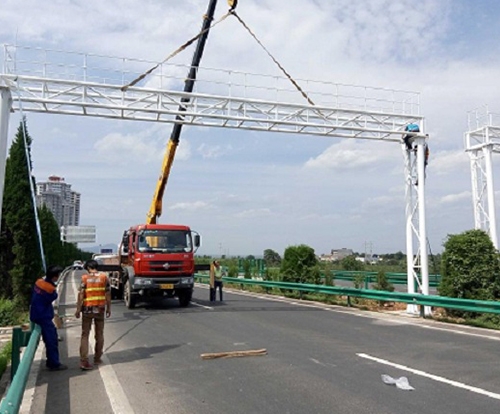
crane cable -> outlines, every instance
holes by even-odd
[[[38,212],[36,204],[36,199],[33,182],[30,153],[28,149],[28,143],[26,127],[26,119],[24,114],[20,91],[19,81],[16,77],[16,87],[18,96],[20,113],[21,117],[21,122],[22,128],[26,162],[27,164],[28,180],[30,185],[30,189],[35,220],[39,246],[41,257],[44,274],[46,274],[47,268],[44,251],[42,237],[41,227],[39,219]]]
[[[262,43],[243,20],[236,12],[237,0],[229,1],[230,9],[223,16],[208,28],[199,32],[198,34],[183,44],[176,50],[170,54],[162,61],[145,72],[128,84],[121,87],[121,91],[124,92],[131,86],[133,86],[150,74],[160,66],[165,63],[192,44],[196,40],[213,27],[225,20],[229,15],[233,15],[256,41],[285,75],[307,101],[311,105],[315,106],[315,104],[301,87]]]
[[[202,30],[195,36],[186,42],[182,45],[176,50],[168,55],[165,59],[154,66],[145,72],[128,84],[121,87],[121,91],[124,92],[131,86],[133,86],[150,74],[160,66],[168,61],[179,53],[185,49],[190,45],[213,27],[220,23],[228,17],[231,13],[233,9],[232,8],[218,20],[204,30]]]
[[[236,12],[233,8],[227,13],[229,13],[236,17],[237,19],[249,33],[257,42],[264,50],[286,76],[308,102],[309,103],[314,106],[314,103],[300,86],[284,68],[277,60],[268,50],[246,24]]]

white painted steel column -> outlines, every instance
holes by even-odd
[[[417,188],[418,198],[419,235],[420,249],[420,260],[421,284],[422,294],[429,295],[429,285],[428,262],[427,244],[426,225],[425,198],[425,138],[419,138],[417,141],[417,164],[418,184]],[[431,308],[427,305],[424,310],[426,315],[431,315]]]
[[[470,155],[470,163],[472,191],[472,197],[474,217],[474,223],[475,229],[481,229],[481,216],[480,205],[481,201],[479,193],[479,178],[478,169],[479,157],[477,151],[471,151],[469,155]]]
[[[489,144],[482,148],[485,161],[486,176],[487,186],[488,210],[488,220],[490,237],[496,249],[498,250],[498,242],[496,226],[495,201],[492,166],[492,145],[489,141],[489,133],[487,128],[486,131],[486,141]]]
[[[412,173],[411,156],[410,151],[406,150],[406,144],[402,144],[405,163],[405,187],[406,209],[406,244],[407,266],[407,287],[408,293],[415,293],[414,267],[413,252],[413,233],[412,229],[413,211],[413,192]],[[418,314],[418,306],[411,304],[407,304],[407,313],[414,314]]]
[[[2,211],[5,176],[5,172],[7,153],[8,127],[10,112],[12,105],[12,99],[10,91],[7,87],[0,86],[0,227],[1,225]]]

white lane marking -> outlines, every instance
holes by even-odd
[[[500,400],[500,395],[477,387],[472,386],[452,380],[408,367],[403,365],[398,364],[362,353],[355,354],[360,357],[374,361],[382,364],[387,365],[421,376],[440,382],[460,388],[483,395],[496,399]]]
[[[193,301],[190,302],[190,303],[195,306],[201,307],[209,310],[213,310],[215,308],[207,306],[206,306]]]
[[[326,367],[327,365],[314,358],[309,358],[309,360],[316,364]]]
[[[106,355],[102,355],[103,364],[98,369],[106,390],[113,412],[117,414],[133,414],[135,413],[130,404],[128,399],[110,362]]]

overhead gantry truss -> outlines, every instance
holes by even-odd
[[[386,141],[401,142],[402,130],[410,123],[422,122],[420,116],[377,111],[349,109],[282,102],[276,102],[230,96],[222,96],[197,93],[186,94],[182,92],[140,87],[131,87],[122,92],[121,85],[110,85],[87,82],[59,80],[30,76],[22,76],[3,74],[0,79],[11,90],[15,108],[22,102],[23,110],[56,114],[65,114],[131,120],[174,123],[178,115],[184,125],[219,127],[346,138],[368,139]],[[180,111],[179,107],[184,107],[186,111]]]
[[[6,46],[4,70],[0,75],[0,119],[1,142],[7,140],[5,124],[8,120],[8,109],[47,113],[142,121],[174,123],[203,127],[207,126],[247,130],[288,133],[315,136],[362,139],[399,143],[402,148],[405,161],[406,223],[408,270],[408,291],[413,293],[417,289],[428,295],[428,275],[425,216],[425,170],[424,156],[426,137],[424,133],[424,119],[419,113],[419,100],[418,93],[300,80],[304,90],[316,105],[312,105],[294,90],[283,86],[283,79],[230,71],[219,71],[200,68],[197,78],[197,89],[191,93],[180,92],[171,85],[181,85],[178,78],[166,77],[167,72],[180,72],[174,68],[160,66],[158,77],[149,82],[125,88],[132,75],[126,71],[111,71],[114,81],[106,80],[96,81],[101,72],[89,63],[106,57],[73,53],[70,58],[82,58],[84,68],[79,70],[73,62],[67,70],[63,64],[44,61],[48,55],[65,53],[36,50],[37,58],[34,65],[27,59],[17,62],[18,53]],[[403,140],[405,127],[412,123],[419,124],[421,132],[412,134],[412,148],[408,149]],[[145,67],[143,62],[119,57],[118,61],[132,65]],[[248,79],[258,79],[266,85],[248,84]],[[200,75],[215,74],[215,81],[211,82]],[[416,307],[408,306],[411,313],[417,312]],[[203,88],[209,92],[199,92]],[[4,161],[5,154],[0,154]]]

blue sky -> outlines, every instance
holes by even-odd
[[[499,6],[496,1],[439,0],[361,0],[356,2],[345,0],[239,0],[238,13],[294,78],[363,85],[420,92],[421,113],[424,117],[432,156],[427,171],[427,228],[432,252],[440,252],[445,236],[473,228],[470,169],[462,138],[467,129],[467,111],[487,104],[492,112],[500,112]],[[399,144],[209,128],[185,127],[164,199],[164,210],[160,222],[185,223],[202,234],[201,254],[259,255],[269,247],[281,254],[288,245],[308,243],[319,254],[344,247],[363,252],[367,241],[372,243],[374,253],[405,251],[403,158]],[[117,243],[125,227],[145,221],[172,125],[28,113],[28,127],[33,140],[34,175],[42,181],[52,174],[62,176],[82,195],[81,224],[97,225],[98,244]],[[159,61],[199,31],[208,0],[186,0],[181,2],[143,1],[3,1],[0,10],[0,42]],[[201,66],[275,75],[281,75],[276,66],[233,17],[211,30]],[[192,47],[174,58],[175,63],[190,64],[193,51]],[[10,138],[19,124],[19,112],[10,118]],[[227,9],[226,1],[220,0],[215,14],[219,18]],[[495,180],[500,184],[496,167]]]

